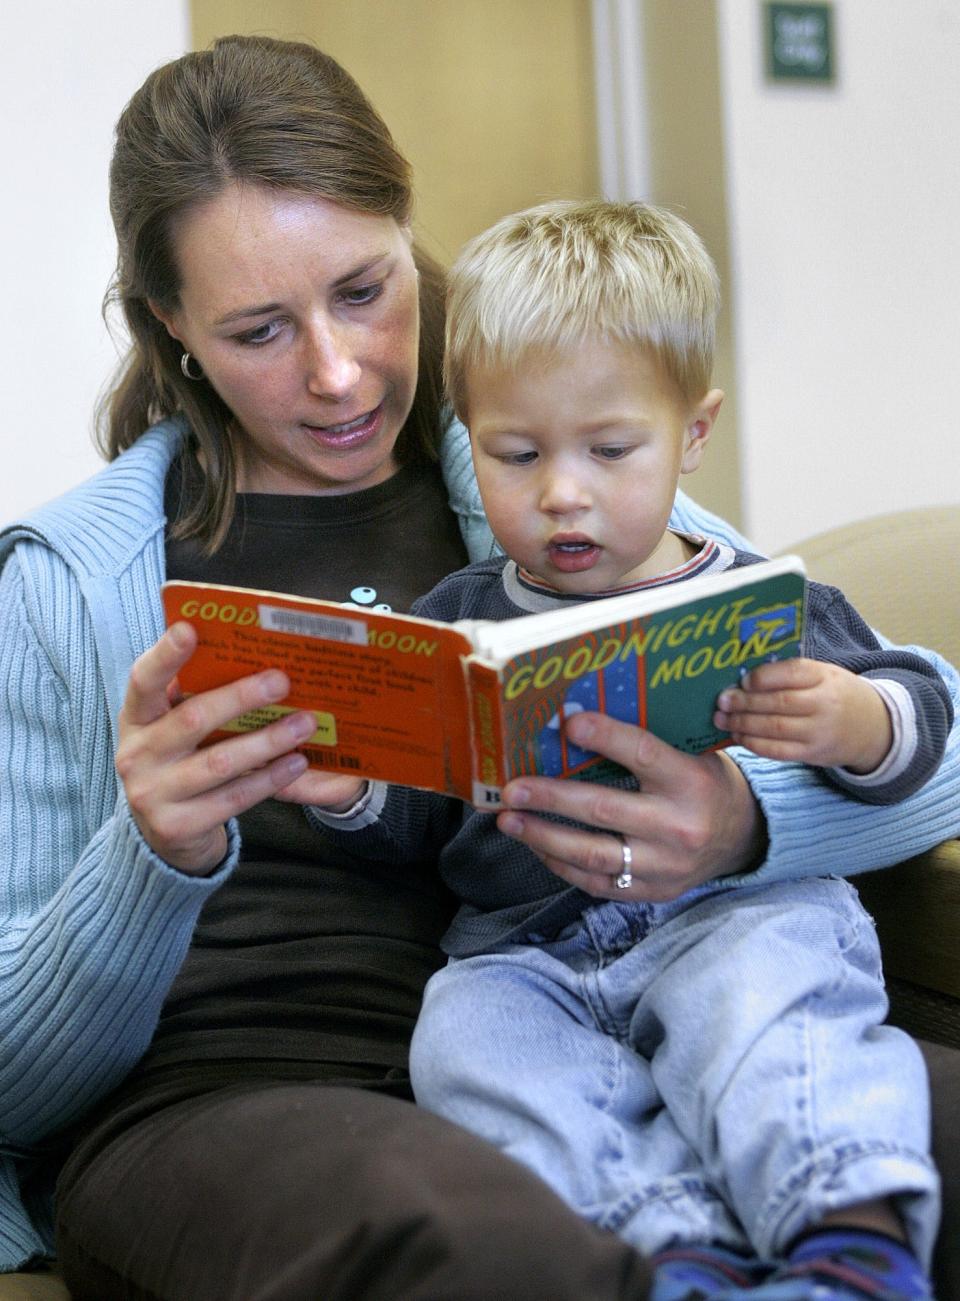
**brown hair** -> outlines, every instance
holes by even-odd
[[[349,75],[337,62],[311,45],[259,37],[231,36],[217,40],[210,49],[186,55],[155,70],[129,102],[118,121],[110,177],[110,206],[118,244],[117,270],[104,304],[120,304],[131,339],[130,351],[101,406],[99,442],[109,460],[130,446],[150,423],[182,412],[203,468],[200,494],[176,526],[177,536],[198,536],[212,553],[223,540],[235,509],[235,454],[230,435],[231,413],[208,383],[185,380],[180,367],[182,348],[150,310],[150,300],[166,312],[178,307],[180,284],[171,238],[176,223],[188,210],[214,198],[235,179],[324,198],[351,209],[409,222],[412,202],[410,169],[381,118]],[[420,274],[419,376],[412,408],[395,447],[399,462],[435,458],[441,429],[444,276],[441,267],[415,246],[413,255]]]

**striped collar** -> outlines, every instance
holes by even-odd
[[[525,612],[534,613],[603,598],[680,582],[702,574],[722,572],[730,568],[735,556],[734,550],[729,545],[689,533],[677,534],[697,548],[696,553],[680,566],[655,576],[630,584],[594,593],[563,593],[542,583],[511,560],[507,560],[502,576],[505,592],[512,603]]]

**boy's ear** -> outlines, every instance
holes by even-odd
[[[689,473],[697,469],[700,464],[719,412],[724,395],[720,389],[711,389],[695,406],[684,433],[684,449],[681,465],[681,473]]]

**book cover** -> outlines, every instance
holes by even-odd
[[[750,668],[772,658],[800,654],[805,588],[802,561],[786,559],[498,623],[440,624],[430,620],[270,592],[180,581],[164,583],[162,595],[168,624],[186,618],[198,630],[199,648],[178,677],[186,694],[218,686],[270,666],[289,675],[292,690],[283,704],[250,712],[210,739],[260,726],[295,708],[313,711],[318,728],[302,749],[315,767],[454,794],[483,808],[495,807],[504,782],[524,773],[600,780],[614,765],[567,742],[562,723],[575,711],[597,709],[646,727],[677,747],[695,753],[730,743],[711,721],[716,695]]]
[[[195,625],[199,647],[178,677],[182,691],[192,694],[270,667],[285,671],[292,687],[284,703],[248,712],[210,739],[258,727],[297,709],[313,711],[318,729],[301,748],[314,767],[468,796],[472,786],[468,708],[462,658],[472,653],[471,641],[455,627],[400,615],[253,589],[175,581],[163,584],[162,597],[168,624],[183,619]]]
[[[600,780],[618,767],[602,757],[582,750],[566,739],[563,723],[576,711],[595,710],[644,727],[683,751],[697,753],[729,745],[729,734],[714,727],[712,716],[717,695],[751,668],[775,658],[800,654],[805,592],[804,576],[793,569],[761,577],[757,568],[733,571],[730,577],[754,575],[749,584],[692,598],[693,582],[656,590],[686,597],[682,602],[513,656],[498,672],[505,762],[511,776],[530,774]]]

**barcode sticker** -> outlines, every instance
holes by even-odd
[[[368,639],[366,622],[354,619],[340,619],[328,616],[261,604],[258,609],[260,626],[266,630],[360,645],[365,645]]]

